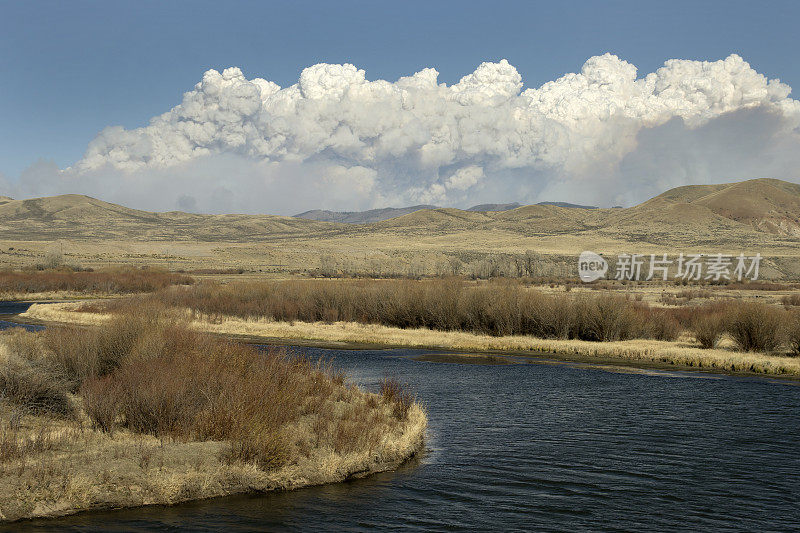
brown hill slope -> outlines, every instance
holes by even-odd
[[[668,243],[673,235],[683,242],[696,238],[698,242],[707,242],[720,238],[744,242],[757,240],[759,234],[768,233],[780,236],[793,237],[800,236],[800,185],[771,179],[757,179],[737,183],[678,187],[631,208],[621,209],[571,209],[550,205],[530,205],[500,212],[476,213],[454,209],[419,210],[414,213],[366,226],[363,231],[417,234],[446,234],[479,230],[502,230],[529,236],[597,233],[637,241]]]
[[[286,237],[310,234],[325,234],[337,228],[332,224],[286,217],[267,215],[203,215],[180,212],[157,213],[128,208],[82,195],[69,194],[59,196],[22,200],[11,200],[0,204],[0,232],[7,239],[30,240],[82,239],[189,240],[242,242],[269,235]]]
[[[179,212],[158,213],[132,209],[80,195],[66,195],[26,200],[8,200],[0,203],[0,233],[10,240],[107,239],[146,241],[150,240],[247,242],[284,241],[288,239],[353,239],[371,236],[378,240],[417,236],[460,235],[482,232],[490,240],[492,232],[536,238],[545,236],[600,237],[629,242],[648,242],[661,245],[672,241],[701,243],[717,240],[739,243],[755,243],[769,234],[784,240],[800,236],[800,185],[771,179],[758,179],[731,184],[678,187],[634,207],[623,209],[573,209],[550,205],[530,205],[499,212],[479,212],[454,209],[425,209],[377,223],[355,225],[267,215],[204,215]]]
[[[637,207],[644,207],[651,209],[658,207],[663,208],[663,204],[688,204],[707,208],[710,212],[733,221],[749,225],[760,231],[790,236],[800,236],[800,185],[774,179],[763,178],[740,182],[718,185],[694,186],[681,187],[668,191]]]

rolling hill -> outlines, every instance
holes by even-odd
[[[205,215],[186,213],[177,211],[160,213],[132,209],[82,195],[69,194],[59,196],[0,202],[0,234],[6,239],[29,240],[56,239],[72,239],[87,240],[100,239],[228,241],[235,242],[271,235],[288,237],[308,233],[336,231],[336,226],[328,223],[302,220],[293,218],[268,215]]]
[[[334,222],[268,215],[209,215],[174,212],[158,213],[127,208],[82,195],[69,195],[23,200],[0,198],[0,265],[24,266],[51,251],[63,248],[76,264],[132,262],[138,264],[164,264],[172,268],[238,267],[279,272],[318,269],[322,264],[381,272],[403,272],[416,269],[432,272],[453,258],[470,263],[493,254],[520,254],[531,250],[567,265],[571,257],[587,249],[608,253],[721,252],[728,253],[757,252],[774,257],[792,258],[792,264],[781,266],[782,272],[800,272],[800,185],[772,179],[757,179],[738,183],[677,187],[631,208],[590,209],[549,205],[531,205],[502,210],[465,210],[416,206],[411,212],[376,222]]]
[[[379,209],[354,213],[314,211],[291,217],[267,215],[203,215],[176,211],[159,213],[128,208],[86,196],[73,194],[23,200],[0,197],[0,230],[5,237],[33,240],[40,238],[98,238],[202,240],[235,242],[265,239],[382,233],[440,234],[476,230],[496,229],[528,235],[553,235],[594,231],[660,235],[662,230],[696,232],[699,236],[709,231],[800,236],[800,185],[773,179],[756,179],[747,181],[720,185],[698,185],[675,188],[631,208],[598,209],[570,204],[547,203],[525,206],[514,204],[489,204],[464,210],[423,206]],[[326,218],[339,218],[339,222],[328,222]]]
[[[716,215],[738,222],[744,223],[764,232],[795,236],[800,236],[800,185],[779,180],[764,178],[729,184],[681,187],[670,190],[641,205],[655,208],[657,201],[675,204],[686,204],[704,207]]]

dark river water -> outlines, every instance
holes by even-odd
[[[595,530],[720,530],[783,531],[800,529],[800,388],[796,383],[695,373],[614,371],[569,364],[474,365],[419,361],[414,357],[428,352],[409,350],[352,351],[303,348],[308,354],[335,359],[335,364],[348,370],[353,380],[373,390],[385,374],[409,383],[429,411],[428,450],[399,470],[341,484],[266,495],[231,497],[181,505],[83,514],[53,521],[37,521],[12,525],[14,531],[64,530],[69,531],[209,531],[454,530],[535,530],[558,531]]]

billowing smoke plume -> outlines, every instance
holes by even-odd
[[[438,71],[429,68],[393,82],[366,80],[365,72],[351,65],[320,64],[304,69],[297,84],[284,88],[262,78],[248,80],[239,69],[209,70],[179,104],[140,129],[106,128],[90,144],[83,158],[69,169],[31,168],[12,192],[31,195],[79,191],[143,208],[284,213],[313,208],[351,209],[417,203],[460,205],[490,201],[562,200],[605,205],[636,202],[674,185],[768,176],[795,180],[800,174],[800,102],[789,98],[791,87],[761,75],[737,54],[716,62],[671,60],[655,72],[637,79],[637,67],[610,54],[589,58],[578,74],[569,74],[536,88],[523,89],[522,77],[509,62],[485,63],[453,85],[438,83]]]

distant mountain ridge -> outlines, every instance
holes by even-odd
[[[571,208],[580,209],[600,209],[596,206],[590,206],[586,205],[574,204],[566,202],[554,201],[543,201],[545,202],[540,202],[536,205],[549,205],[559,207]]]
[[[430,209],[437,209],[437,206],[429,205],[418,205],[402,208],[382,208],[363,211],[347,212],[341,212],[326,210],[311,210],[292,216],[298,218],[326,222],[332,222],[354,224],[364,224],[378,222],[389,219],[398,217],[421,210]]]
[[[471,207],[467,209],[467,211],[482,212],[496,212],[505,211],[521,207],[521,204],[515,202],[513,203],[508,203],[500,204],[496,203],[482,204]]]
[[[367,224],[385,221],[419,211],[443,209],[439,206],[427,205],[418,205],[401,208],[383,208],[360,211],[346,211],[312,210],[297,214],[292,217],[323,222],[331,222],[353,224]],[[521,208],[522,204],[516,202],[512,203],[491,203],[475,205],[464,210],[472,212],[501,212]],[[548,205],[560,207],[584,209],[599,209],[595,206],[588,206],[563,202],[553,202],[545,201],[534,205]]]

